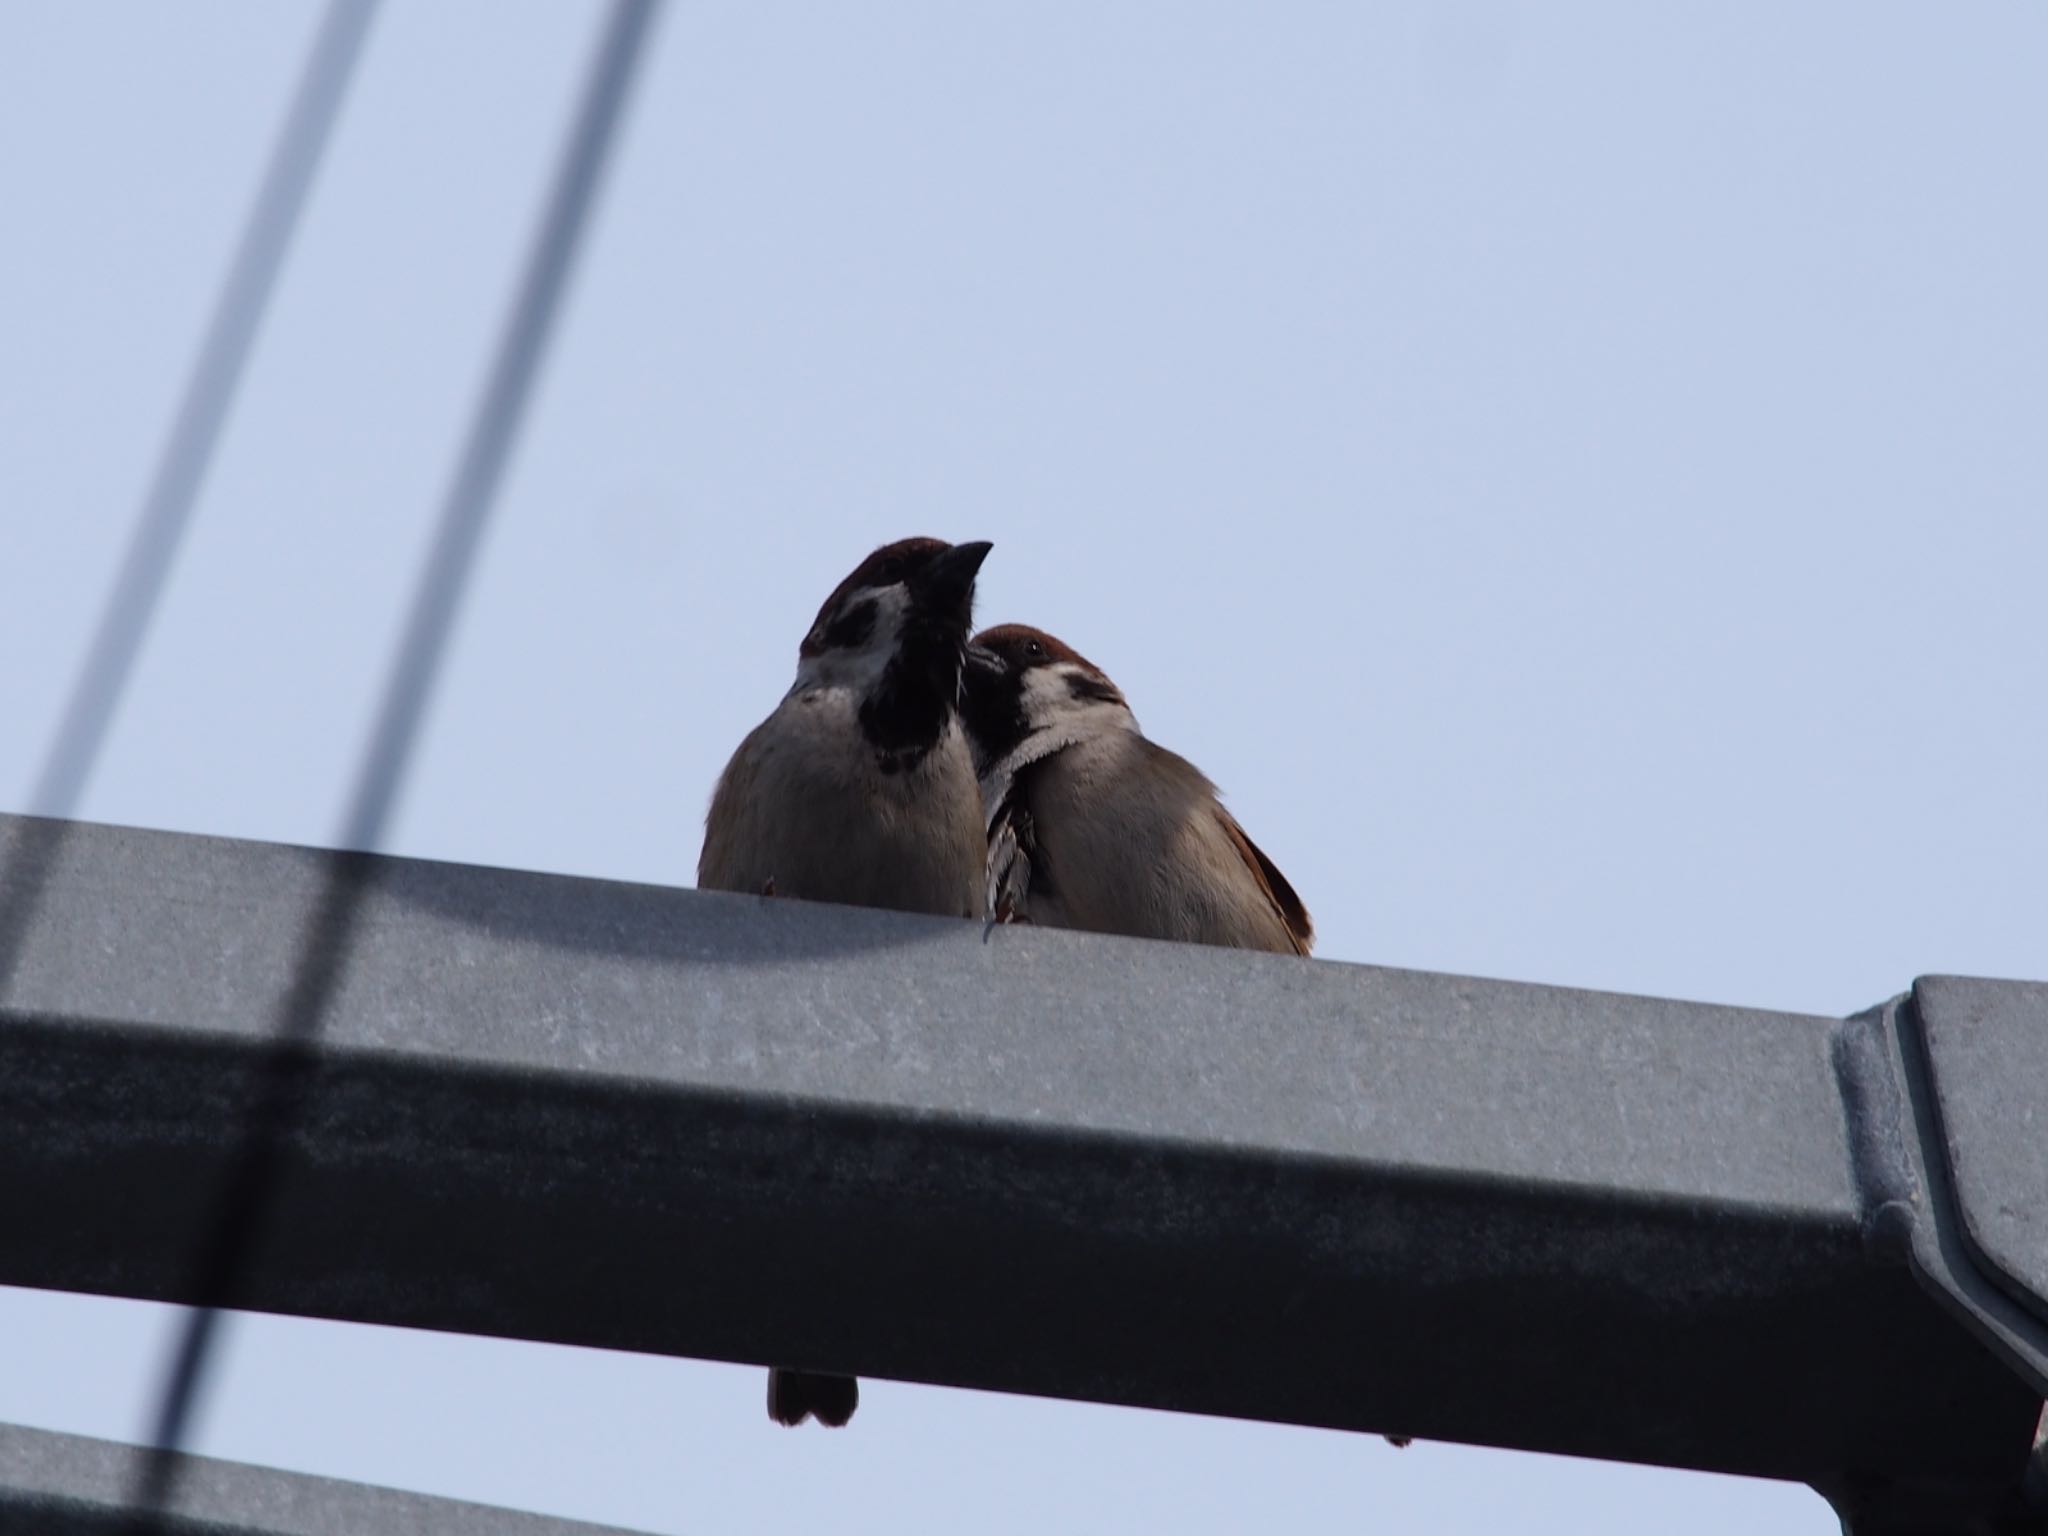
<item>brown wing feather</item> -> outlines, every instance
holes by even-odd
[[[1011,800],[1002,804],[989,831],[985,917],[992,923],[1028,922],[1034,836],[1029,812]]]
[[[1314,937],[1313,923],[1302,901],[1284,876],[1272,862],[1251,840],[1227,810],[1219,802],[1214,809],[1226,833],[1259,883],[1265,895],[1281,918],[1297,953],[1306,956],[1310,953]]]

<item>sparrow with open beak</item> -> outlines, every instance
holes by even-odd
[[[964,707],[981,783],[988,838],[986,908],[989,919],[1306,955],[1314,939],[1311,918],[1290,884],[1223,806],[1213,783],[1186,759],[1146,739],[1118,687],[1098,668],[1056,638],[1026,625],[1003,625],[976,636],[969,649]]]
[[[986,841],[975,768],[959,715],[963,669],[976,573],[992,545],[911,538],[887,545],[867,557],[827,598],[800,647],[796,681],[773,712],[743,740],[719,779],[711,801],[698,871],[699,887],[973,918],[983,909]],[[831,1427],[847,1423],[859,1401],[857,1383],[848,1377],[776,1368],[769,1376],[770,1417],[792,1426],[811,1415]]]

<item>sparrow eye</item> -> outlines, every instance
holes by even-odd
[[[1025,641],[1024,652],[1027,658],[1034,660],[1042,660],[1045,656],[1044,646],[1038,641],[1034,639]]]

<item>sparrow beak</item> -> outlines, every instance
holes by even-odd
[[[978,570],[993,546],[989,541],[972,541],[953,545],[932,558],[913,581],[919,601],[937,611],[966,613],[971,604],[973,586]]]

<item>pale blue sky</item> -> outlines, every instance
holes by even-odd
[[[1116,676],[1151,733],[1204,765],[1314,909],[1326,957],[1838,1013],[1880,1000],[1926,970],[2048,977],[2048,91],[2048,10],[2029,5],[1149,4],[792,6],[674,4],[663,20],[389,846],[406,853],[687,884],[716,769],[782,689],[818,598],[872,544],[910,532],[994,539],[980,612],[1053,628]],[[82,811],[103,820],[317,843],[329,837],[598,17],[591,5],[389,0],[148,650]],[[273,1319],[241,1320],[203,1423],[203,1450],[663,1530],[797,1529],[822,1510],[843,1531],[1300,1525],[1422,1531],[1828,1531],[1833,1517],[1805,1490],[1633,1468],[878,1384],[846,1435],[771,1431],[754,1370]],[[42,4],[0,7],[0,503],[9,536],[0,572],[0,809],[24,806],[315,17],[304,3]],[[165,1314],[137,1304],[0,1291],[0,1419],[123,1436],[139,1429]]]

